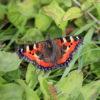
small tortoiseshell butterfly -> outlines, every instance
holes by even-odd
[[[81,42],[81,38],[78,36],[68,36],[61,38],[57,38],[53,40],[47,39],[49,40],[38,42],[33,44],[25,45],[20,46],[17,51],[20,58],[21,58],[28,61],[29,62],[30,62],[34,65],[35,65],[39,68],[45,70],[53,69],[61,67],[61,68],[68,65],[68,64],[72,58],[72,53],[76,50],[78,46]]]

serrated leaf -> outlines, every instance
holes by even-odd
[[[12,53],[1,51],[0,52],[0,71],[7,72],[15,70],[18,68],[21,61],[16,54],[17,53]]]
[[[77,7],[70,7],[72,8],[68,9],[66,13],[64,14],[63,21],[67,21],[70,20],[81,17],[82,15],[81,9]]]
[[[8,83],[10,84],[0,85],[0,100],[24,100],[22,99],[23,95],[23,88],[22,90],[21,86],[18,85],[13,83]]]

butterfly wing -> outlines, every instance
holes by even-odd
[[[49,46],[47,50],[46,48],[46,44],[48,44],[48,42],[47,41],[43,41],[41,42],[35,43],[32,45],[24,45],[19,47],[17,51],[18,51],[18,53],[19,57],[23,58],[23,59],[28,61],[29,62],[30,62],[38,67],[38,68],[46,70],[52,69],[60,67],[64,67],[62,66],[67,65],[72,58],[72,54],[80,43],[81,41],[80,37],[76,36],[77,37],[73,36],[66,36],[68,37],[60,38],[59,38],[52,40],[54,45],[50,45],[52,49],[53,48],[54,49],[56,45],[57,48],[54,50],[53,50],[52,54],[51,52],[50,54],[51,50],[48,49],[50,49]],[[53,63],[51,59],[53,58],[55,59],[56,57],[56,62],[54,61]]]

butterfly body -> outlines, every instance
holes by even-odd
[[[76,36],[66,36],[68,37],[59,38],[53,39],[55,40],[49,40],[51,39],[44,41],[43,41],[32,44],[21,46],[19,47],[17,51],[18,51],[18,53],[19,57],[20,57],[30,62],[35,65],[39,68],[46,70],[52,69],[60,67],[67,66],[68,64],[72,58],[72,54],[76,49],[78,45],[79,45],[81,41],[80,37]]]

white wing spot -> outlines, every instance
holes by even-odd
[[[70,36],[70,39],[72,43],[74,40],[72,36]]]
[[[33,49],[36,49],[36,44],[34,44]]]
[[[23,52],[23,48],[21,48],[21,52]]]
[[[66,53],[69,49],[69,48],[68,46],[67,49],[65,51]]]
[[[27,53],[29,50],[29,46],[27,44],[26,49]]]
[[[78,35],[76,38],[79,39]]]
[[[64,43],[68,42],[66,40],[66,38],[63,38]]]

